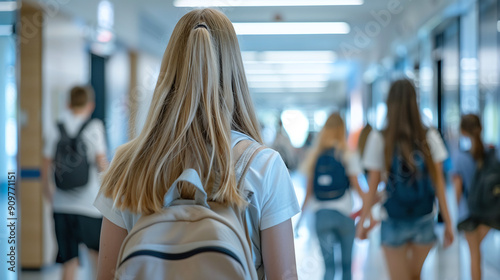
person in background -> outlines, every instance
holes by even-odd
[[[362,130],[361,130],[358,141],[358,146],[357,144],[358,151],[361,157],[363,157],[368,137],[372,130],[372,126],[370,124],[366,124]]]
[[[94,204],[104,214],[99,258],[98,279],[114,279],[115,269],[120,248],[127,235],[141,216],[160,212],[163,207],[164,196],[172,184],[186,168],[195,169],[205,184],[210,201],[242,208],[247,201],[238,190],[234,171],[232,149],[239,141],[253,139],[262,144],[259,125],[252,104],[237,38],[232,23],[222,12],[209,8],[191,11],[181,18],[174,29],[163,58],[159,75],[145,126],[136,138],[118,148],[116,155],[103,179],[101,190]],[[292,225],[291,220],[300,210],[287,168],[278,153],[271,149],[264,149],[256,154],[244,179],[245,186],[253,190],[247,218],[255,266],[259,279],[297,279]],[[193,198],[194,186],[185,184],[182,189],[180,196],[187,199]]]
[[[444,239],[444,247],[449,246],[453,240],[453,230],[445,196],[445,186],[442,170],[442,163],[448,156],[442,140],[438,132],[433,129],[427,129],[422,123],[417,102],[415,88],[409,80],[398,80],[391,85],[387,100],[387,124],[383,132],[372,131],[368,137],[363,158],[364,167],[368,170],[369,191],[364,202],[360,220],[357,229],[357,234],[361,239],[365,239],[369,230],[364,223],[371,217],[371,209],[375,201],[378,185],[383,180],[387,181],[384,202],[384,209],[388,217],[382,218],[381,229],[381,242],[388,266],[391,279],[396,280],[420,279],[421,269],[428,254],[437,239],[434,229],[435,223],[435,197],[437,197],[445,224]]]
[[[95,106],[93,89],[87,86],[76,86],[71,89],[69,96],[69,111],[64,113],[60,120],[47,136],[44,148],[44,161],[42,174],[45,198],[52,203],[55,231],[58,248],[57,262],[63,264],[62,277],[65,280],[75,279],[78,266],[79,244],[84,244],[88,248],[94,268],[96,268],[97,256],[99,249],[99,244],[102,215],[93,205],[95,199],[99,190],[100,185],[98,172],[104,171],[107,167],[105,133],[102,121],[90,118]],[[85,149],[72,162],[67,163],[58,161],[58,157],[69,157],[68,150],[73,148],[65,145],[64,140],[75,141],[76,138]],[[84,159],[87,164],[84,173],[77,173],[71,168]],[[74,186],[74,180],[84,182],[80,185]]]
[[[483,162],[485,155],[485,148],[481,136],[482,128],[480,120],[478,116],[471,114],[463,116],[460,124],[461,134],[465,137],[470,140],[470,150],[458,153],[453,159],[452,180],[456,191],[459,214],[458,222],[462,223],[469,217],[469,213],[467,201],[468,195],[474,183],[474,178],[477,166]],[[481,257],[480,246],[482,241],[489,231],[490,227],[484,224],[476,224],[472,230],[465,231],[465,237],[469,246],[471,262],[471,280],[481,280]]]
[[[354,221],[350,216],[353,210],[353,200],[351,192],[351,186],[362,197],[364,196],[358,182],[357,176],[362,173],[361,163],[357,153],[348,150],[346,140],[346,130],[344,121],[339,114],[335,113],[329,116],[305,162],[305,168],[308,178],[306,197],[303,205],[303,209],[311,203],[316,213],[316,230],[324,260],[325,268],[324,280],[333,280],[335,273],[334,244],[340,244],[342,264],[342,279],[347,280],[351,279],[351,267],[353,243],[355,236],[355,228]],[[331,193],[338,191],[344,194],[326,197],[318,193],[318,184],[325,180]],[[327,169],[326,173],[319,169]],[[332,166],[322,166],[326,164]]]
[[[279,153],[288,169],[292,171],[296,169],[298,160],[296,151],[292,144],[289,136],[285,130],[280,119],[278,122],[276,135],[271,148],[275,150]]]

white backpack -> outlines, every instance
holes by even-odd
[[[115,279],[181,279],[186,280],[193,279],[215,279],[219,280],[228,279],[257,279],[257,274],[252,258],[251,243],[246,225],[245,209],[237,210],[232,207],[227,207],[215,202],[207,201],[207,195],[197,172],[193,169],[186,169],[172,185],[167,192],[164,199],[165,208],[161,212],[141,217],[134,226],[125,239],[120,250]],[[259,143],[246,140],[238,143],[233,150],[233,154],[239,150],[244,150],[236,163],[235,168],[239,187],[244,187],[244,176],[253,158],[263,147]],[[196,187],[195,200],[181,199],[177,184],[181,181],[188,182]]]

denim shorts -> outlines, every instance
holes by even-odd
[[[381,241],[382,245],[390,247],[398,247],[407,243],[411,243],[419,245],[431,245],[436,242],[437,238],[434,229],[435,223],[433,215],[428,215],[421,218],[410,220],[401,220],[388,218],[387,220],[383,220],[381,224]]]

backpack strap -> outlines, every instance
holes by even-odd
[[[235,164],[235,170],[237,182],[238,187],[241,188],[245,176],[249,169],[250,164],[258,153],[266,148],[259,143],[254,141],[248,140],[243,140],[234,145],[233,151],[237,153],[240,152],[241,154],[238,159]],[[241,153],[241,149],[243,152]]]
[[[75,139],[80,137],[80,136],[86,127],[86,126],[94,119],[90,118],[88,119],[83,123],[78,132],[76,136],[75,135]]]
[[[57,125],[58,128],[60,133],[60,138],[69,138],[69,137],[63,123],[62,122],[58,122]]]
[[[196,170],[192,169],[185,169],[181,175],[176,179],[166,193],[164,197],[164,207],[168,207],[173,204],[176,200],[180,200],[181,196],[179,191],[177,187],[178,182],[185,181],[183,182],[188,182],[195,187],[195,198],[194,200],[197,205],[200,205],[210,209],[210,207],[207,202],[207,194],[205,191],[199,175]]]

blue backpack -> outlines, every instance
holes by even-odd
[[[415,172],[411,171],[404,159],[397,151],[393,158],[386,187],[386,191],[388,196],[384,205],[390,218],[397,219],[413,219],[432,213],[435,199],[435,192],[432,181],[425,163],[423,156],[419,153],[415,153],[413,157],[415,168]]]
[[[338,199],[343,196],[350,185],[349,179],[346,174],[344,166],[335,156],[335,149],[328,149],[319,156],[315,167],[313,189],[316,198],[321,201]]]

